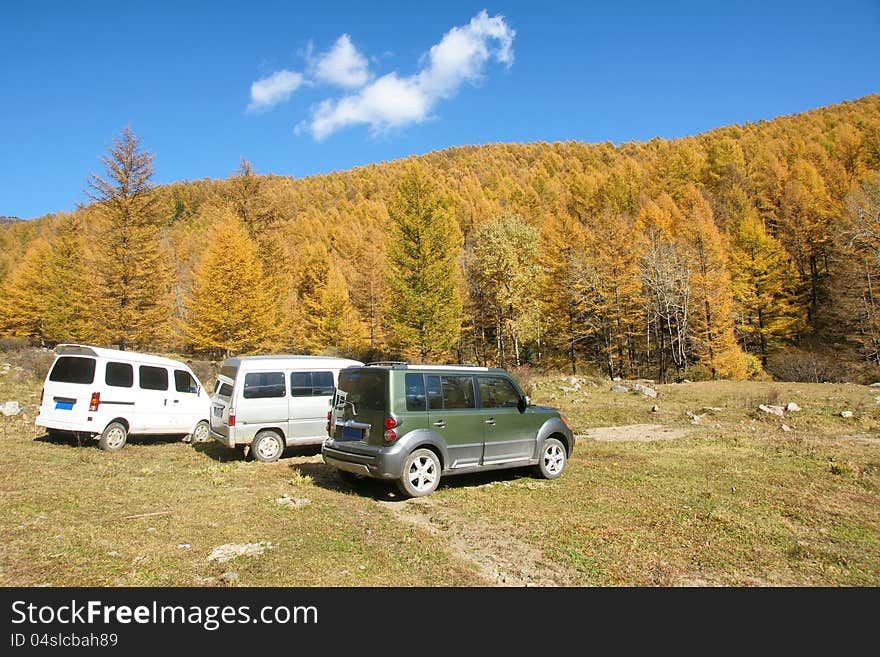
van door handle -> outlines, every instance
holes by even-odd
[[[494,418],[490,418],[484,421],[488,425],[493,425],[493,427],[496,423]]]
[[[176,399],[172,401],[176,404],[179,403],[179,400]]]
[[[434,425],[440,428],[445,428],[446,426],[446,422],[442,420],[440,420],[438,421],[433,423]]]

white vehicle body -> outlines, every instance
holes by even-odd
[[[100,447],[114,451],[123,446],[128,434],[203,434],[207,438],[207,422],[210,411],[210,398],[192,370],[182,362],[152,355],[83,345],[63,344],[56,347],[57,355],[45,379],[36,426],[50,430],[102,436],[112,423],[117,431],[109,447],[102,443]],[[124,427],[120,443],[117,425]]]
[[[321,444],[326,437],[327,416],[338,380],[339,371],[347,367],[363,365],[360,361],[341,358],[299,355],[280,355],[228,358],[222,365],[211,399],[210,436],[229,447],[252,445],[259,434],[277,436],[270,450],[255,450],[254,454],[259,460],[272,461],[277,459],[284,446]]]

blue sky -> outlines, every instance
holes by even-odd
[[[155,156],[156,182],[227,177],[245,156],[259,172],[301,177],[466,144],[568,140],[621,142],[692,134],[723,125],[767,119],[880,92],[880,2],[874,0],[709,3],[705,2],[454,2],[433,3],[231,2],[7,2],[0,8],[0,214],[28,218],[71,208],[85,200],[84,183],[113,137],[129,124]]]

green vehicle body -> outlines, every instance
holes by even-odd
[[[534,405],[504,369],[457,366],[430,366],[399,364],[380,364],[342,369],[328,424],[328,437],[321,448],[324,461],[342,472],[401,482],[405,477],[409,457],[418,450],[429,450],[436,457],[439,468],[436,477],[502,468],[537,466],[544,477],[553,478],[559,475],[575,445],[575,440],[564,416],[555,409]],[[545,447],[552,438],[557,456],[564,450],[559,467],[541,468]],[[436,486],[435,482],[425,493],[417,487],[402,491],[409,495],[429,494]]]

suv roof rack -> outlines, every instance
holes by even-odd
[[[405,366],[409,364],[404,361],[374,361],[366,363],[366,366]]]

